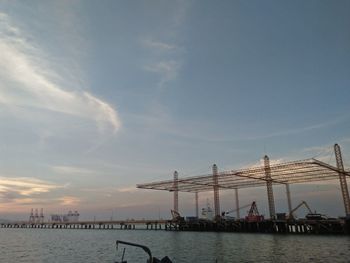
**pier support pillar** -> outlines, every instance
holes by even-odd
[[[345,233],[348,235],[350,235],[350,216],[347,216],[345,220]]]
[[[288,206],[288,212],[290,216],[292,209],[291,197],[289,184],[288,183],[284,186],[286,186],[286,191]]]
[[[199,212],[198,197],[198,192],[195,192],[195,214],[198,219],[199,217]]]
[[[273,191],[272,184],[271,171],[269,158],[266,154],[264,158],[265,177],[267,184],[267,189],[268,201],[270,217],[271,219],[275,219],[275,207]]]
[[[220,205],[219,194],[218,177],[218,169],[216,164],[214,164],[212,169],[213,173],[213,184],[214,196],[214,200],[215,216],[218,217],[220,216]]]
[[[179,212],[178,203],[178,173],[176,170],[174,173],[174,181],[173,185],[174,191],[174,201],[173,210],[177,212]]]
[[[240,215],[239,202],[238,188],[235,188],[235,195],[236,209],[236,213],[237,219],[240,219]]]
[[[339,171],[339,177],[342,194],[345,210],[345,214],[348,215],[350,215],[350,201],[348,188],[345,174],[344,173],[344,168],[341,151],[340,146],[337,144],[335,144],[334,147],[335,154],[337,167]]]

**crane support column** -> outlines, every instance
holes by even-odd
[[[341,151],[340,146],[337,144],[335,144],[334,147],[336,161],[338,170],[339,170],[339,177],[342,194],[343,199],[344,203],[345,211],[346,215],[350,215],[350,201],[348,188],[345,174],[344,173],[344,168]]]
[[[195,206],[196,212],[195,210],[196,214],[196,217],[199,218],[199,212],[198,197],[198,192],[195,192]]]
[[[174,181],[173,185],[174,193],[174,203],[173,210],[177,212],[179,212],[178,207],[178,173],[176,170],[174,173]]]
[[[289,184],[287,182],[286,187],[286,191],[288,206],[288,210],[289,214],[291,214],[292,208],[291,197]]]
[[[264,161],[265,173],[265,177],[267,184],[268,203],[269,207],[270,218],[273,219],[275,218],[275,207],[273,191],[272,184],[271,171],[269,157],[266,155],[265,154]]]
[[[212,169],[213,171],[213,180],[214,200],[215,216],[220,216],[220,207],[219,194],[218,177],[218,169],[216,164],[214,164]]]
[[[237,219],[240,219],[240,214],[239,203],[238,188],[235,188],[235,193],[236,209]]]

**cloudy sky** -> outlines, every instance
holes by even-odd
[[[172,194],[136,189],[135,184],[171,178],[174,170],[179,170],[179,176],[208,174],[214,162],[221,169],[236,169],[257,163],[267,153],[274,162],[316,157],[334,164],[332,145],[337,142],[341,145],[346,166],[350,166],[350,2],[345,0],[329,1],[318,0],[300,1],[191,1],[68,1],[0,1],[0,218],[27,218],[31,208],[43,208],[46,214],[79,210],[84,219],[99,218],[168,217],[172,202]],[[323,184],[291,186],[294,205],[303,199],[320,212],[341,216],[344,212],[338,181]],[[241,192],[241,204],[257,199],[262,212],[267,214],[266,193],[265,188]],[[194,214],[193,195],[180,194],[180,212],[189,215]],[[234,193],[227,191],[222,193],[222,206],[226,211],[234,207]],[[286,204],[283,189],[276,188],[277,211],[286,211]],[[212,201],[212,193],[202,193],[200,197],[200,207]]]

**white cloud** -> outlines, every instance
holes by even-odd
[[[68,206],[74,206],[78,205],[81,201],[80,198],[78,198],[74,196],[63,196],[63,197],[58,199],[58,201],[59,201],[61,205]]]
[[[65,81],[63,76],[58,76],[53,68],[47,63],[50,59],[38,48],[26,38],[24,34],[17,28],[13,26],[8,16],[0,12],[0,107],[6,106],[10,109],[14,107],[18,109],[24,109],[27,113],[33,109],[43,109],[43,110],[62,113],[72,117],[82,118],[96,122],[99,129],[103,131],[110,129],[115,132],[119,129],[121,124],[117,112],[109,104],[94,96],[90,93],[79,89],[81,87],[74,87],[74,91],[70,86],[75,85]]]
[[[188,12],[190,11],[192,5],[192,1],[184,0],[180,0],[182,1],[177,1],[177,5],[176,9],[174,13],[173,19],[175,26],[175,27],[179,27],[185,24],[186,20],[188,16]]]
[[[335,159],[333,157],[334,153],[334,149],[333,145],[322,145],[324,146],[319,146],[309,147],[302,150],[302,152],[304,152],[308,154],[308,155],[312,155],[311,158],[314,158],[327,163],[331,163],[329,162]]]
[[[318,146],[310,147],[303,149],[303,152],[324,152],[328,153],[333,151],[333,147],[329,145],[325,145],[327,146]]]
[[[142,45],[149,50],[152,56],[151,62],[143,66],[144,70],[155,73],[159,75],[158,88],[162,91],[165,87],[167,83],[177,78],[179,72],[181,68],[184,58],[183,53],[186,52],[185,47],[172,43],[171,40],[177,40],[181,39],[181,30],[186,20],[188,12],[191,6],[190,1],[181,1],[183,0],[174,2],[171,14],[168,17],[170,25],[166,27],[166,30],[157,36],[149,36],[142,39]],[[162,41],[162,39],[166,39],[171,42]]]
[[[62,174],[91,174],[95,172],[96,171],[94,171],[80,167],[68,166],[54,166],[50,168],[52,168],[54,172]]]
[[[264,159],[261,159],[255,162],[252,162],[248,164],[244,165],[238,169],[244,169],[253,168],[264,167]],[[283,158],[278,158],[280,159],[269,159],[270,165],[275,165],[280,164],[285,162],[287,161]]]
[[[5,177],[0,177],[0,198],[7,198],[12,195],[17,197],[20,196],[29,196],[42,193],[45,193],[58,188],[61,188],[61,186],[45,181],[34,178],[26,177],[17,177],[13,178]]]
[[[133,185],[129,185],[131,186],[115,187],[112,186],[108,187],[89,188],[82,189],[82,191],[88,192],[92,192],[102,194],[106,194],[111,195],[111,194],[119,192],[120,193],[133,193],[138,191],[141,190],[135,187],[137,186]]]
[[[140,189],[138,189],[134,186],[126,186],[128,187],[123,187],[115,189],[119,192],[124,193],[128,192],[126,193],[133,193],[139,190]]]
[[[148,39],[145,39],[141,42],[143,43],[145,47],[149,48],[155,51],[162,51],[160,52],[176,50],[177,48],[177,46],[172,44],[164,43],[166,42],[156,41],[157,40],[146,38]]]
[[[344,138],[340,140],[340,142],[345,143],[350,143],[350,138]]]
[[[178,61],[172,60],[168,60],[170,61],[162,61],[152,64],[148,65],[144,67],[146,71],[153,72],[160,75],[160,80],[158,84],[160,88],[163,88],[166,83],[176,78],[181,65]]]

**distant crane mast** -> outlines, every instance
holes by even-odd
[[[34,221],[35,223],[39,223],[39,220],[38,209],[35,209]]]
[[[34,223],[35,222],[34,215],[34,211],[32,207],[30,215],[29,220],[30,223]]]
[[[44,217],[43,208],[41,208],[40,213],[40,218],[39,219],[40,223],[44,223]]]

